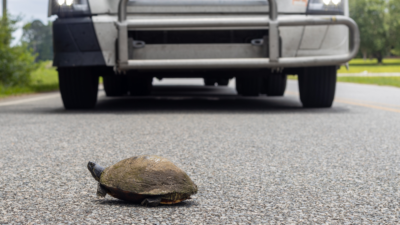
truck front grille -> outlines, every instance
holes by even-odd
[[[129,37],[131,37],[135,40],[140,40],[146,42],[146,44],[206,44],[239,43],[250,43],[254,39],[259,39],[268,34],[268,30],[205,30],[183,31],[129,31]]]

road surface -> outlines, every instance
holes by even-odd
[[[296,81],[289,81],[286,97],[275,97],[245,98],[236,96],[233,88],[203,87],[200,80],[165,80],[156,84],[154,96],[139,98],[106,98],[100,90],[98,106],[95,110],[67,111],[63,109],[59,94],[55,93],[17,98],[0,101],[0,223],[43,224],[133,224],[268,224],[312,223],[319,224],[400,224],[400,89],[396,88],[339,83],[333,109],[303,109],[299,101]],[[104,166],[109,166],[125,158],[143,154],[154,154],[164,156],[186,171],[199,187],[199,193],[190,200],[177,205],[148,208],[124,202],[108,197],[104,200],[96,198],[96,183],[86,168],[87,161],[93,160]]]

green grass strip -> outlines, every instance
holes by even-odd
[[[362,73],[366,71],[369,73],[400,73],[400,59],[384,59],[382,64],[378,64],[377,60],[376,59],[372,60],[368,60],[364,61],[363,59],[354,59],[349,62],[349,70],[345,69],[347,68],[343,66],[338,70],[338,73]]]
[[[400,87],[400,77],[362,77],[358,76],[350,77],[352,76],[346,77],[348,76],[344,77],[337,77],[337,81],[340,82],[356,83],[361,84],[368,84],[386,86]],[[289,77],[288,75],[288,79],[293,80],[297,80],[297,76],[290,75]]]
[[[372,84],[376,85],[389,86],[400,87],[400,77],[338,77],[337,81],[342,82],[356,83],[363,84]]]
[[[52,67],[52,61],[48,61],[46,62],[40,62],[39,68],[31,74],[31,81],[29,85],[25,86],[13,86],[9,87],[0,85],[0,98],[25,94],[35,93],[42,92],[46,92],[58,90],[59,87],[58,82],[58,76],[56,68]]]

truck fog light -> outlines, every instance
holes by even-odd
[[[73,4],[73,0],[66,0],[66,5],[71,6]]]
[[[331,0],[323,0],[323,2],[325,5],[329,5]]]
[[[61,5],[63,5],[65,2],[65,0],[58,0],[58,4]]]

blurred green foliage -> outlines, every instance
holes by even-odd
[[[37,69],[33,71],[30,75],[30,83],[26,85],[10,86],[4,86],[0,85],[0,98],[5,97],[31,93],[44,92],[58,90],[59,86],[58,81],[58,74],[56,68],[52,67],[52,61],[42,61],[37,64]]]
[[[53,59],[53,52],[52,29],[52,24],[50,21],[46,26],[42,21],[38,20],[34,20],[24,25],[23,30],[22,42],[26,43],[28,47],[32,49],[37,56],[36,61],[45,61]]]
[[[0,85],[5,87],[9,86],[26,85],[30,83],[30,74],[38,67],[35,63],[35,56],[29,48],[28,48],[26,43],[22,43],[18,45],[11,46],[12,39],[12,32],[16,30],[16,24],[19,20],[18,18],[14,19],[9,17],[3,17],[0,22]]]
[[[365,84],[372,84],[385,86],[389,86],[400,87],[400,77],[338,77],[337,81],[342,82],[356,83]]]
[[[386,12],[387,6],[387,0],[349,0],[350,10],[350,15],[357,23],[359,27],[361,35],[361,39],[360,50],[364,57],[371,56],[378,59],[378,62],[382,62],[382,60],[390,51],[389,26],[388,22],[390,18],[388,13]]]
[[[400,0],[390,0],[388,4],[388,10],[390,17],[390,23],[389,21],[390,29],[390,40],[393,48],[392,51],[393,54],[400,55]]]
[[[343,66],[338,70],[338,73],[400,73],[400,59],[396,58],[385,58],[382,62],[378,64],[378,60],[376,59],[369,59],[365,60],[361,59],[354,59],[349,62],[349,70],[345,69],[347,68]]]
[[[364,58],[374,58],[378,59],[378,63],[382,63],[383,58],[387,56],[391,53],[400,53],[400,0],[350,0],[349,3],[350,11],[350,15],[357,23],[359,27],[361,35],[361,40],[360,51]]]

